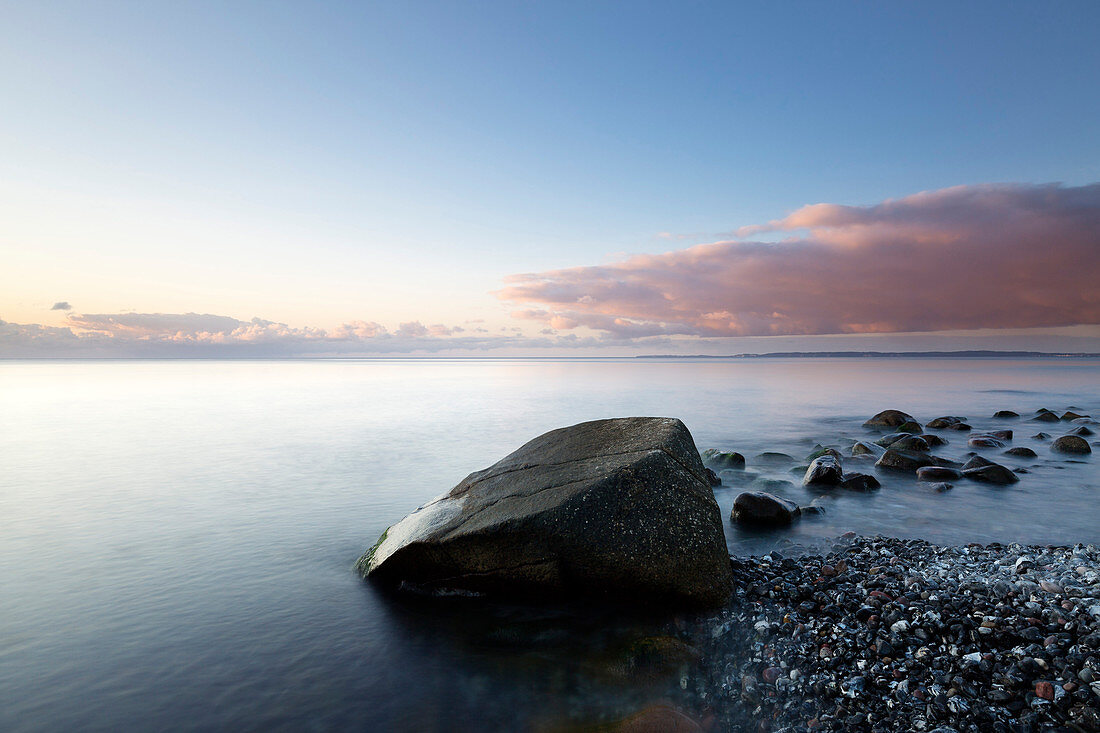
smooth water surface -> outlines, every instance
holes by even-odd
[[[882,408],[902,409],[925,421],[942,414],[966,415],[975,428],[1010,427],[1040,458],[1026,461],[981,453],[1029,472],[1007,489],[960,481],[950,493],[934,494],[907,477],[878,474],[885,488],[873,494],[838,494],[823,517],[807,517],[789,531],[749,534],[726,523],[731,553],[758,553],[793,542],[812,544],[848,530],[925,538],[939,542],[1002,541],[1065,543],[1100,541],[1097,458],[1067,460],[1028,435],[1066,432],[1067,425],[989,419],[1000,408],[1030,416],[1040,406],[1100,415],[1100,362],[1093,360],[770,359],[766,360],[424,360],[0,362],[0,730],[228,729],[415,730],[554,728],[579,714],[600,718],[669,691],[602,676],[584,658],[618,643],[606,611],[570,621],[531,607],[472,613],[421,601],[387,598],[353,574],[352,563],[390,523],[543,431],[589,419],[631,415],[680,416],[701,448],[736,449],[749,457],[748,469],[714,491],[725,517],[737,492],[756,477],[790,480],[774,490],[806,504],[814,497],[791,471],[817,443],[839,446],[846,455],[854,438],[874,437],[859,425]],[[759,467],[751,457],[768,449],[798,458],[789,466]],[[936,452],[955,459],[967,453],[965,436],[944,431],[952,443]]]

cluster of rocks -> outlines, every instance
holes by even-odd
[[[1057,548],[1010,545],[943,547],[916,540],[850,537],[840,541],[830,554],[785,558],[777,553],[734,561],[735,601],[711,620],[698,642],[704,661],[690,684],[702,715],[715,717],[718,729],[752,730],[983,731],[1025,732],[1047,730],[1100,731],[1100,551],[1093,545]]]
[[[958,461],[932,452],[951,441],[933,431],[951,431],[966,433],[967,448],[1003,450],[1004,455],[1014,459],[1035,459],[1039,454],[1027,446],[1010,446],[1015,434],[1012,429],[994,429],[978,432],[961,416],[943,416],[932,419],[924,427],[913,416],[890,408],[879,413],[862,424],[865,429],[889,432],[880,438],[853,441],[848,460],[872,462],[878,470],[912,475],[935,491],[944,492],[954,487],[953,482],[964,479],[1002,486],[1018,483],[1020,474],[1029,472],[1026,466],[1013,469],[971,451]],[[804,514],[824,512],[819,502],[803,505],[766,490],[746,491],[736,497],[730,519],[739,524],[762,526],[787,526]],[[859,491],[872,491],[882,486],[878,479],[865,473],[844,470],[845,457],[837,448],[819,446],[807,458],[809,465],[791,470],[802,473],[802,486],[816,490],[847,489]],[[1067,433],[1052,440],[1050,434],[1038,433],[1033,439],[1050,442],[1050,451],[1057,454],[1082,455],[1092,453],[1087,438],[1095,433],[1089,426],[1098,424],[1091,417],[1068,410],[1061,415],[1042,407],[1031,420],[1042,422],[1066,422],[1076,426]],[[741,453],[711,449],[702,454],[711,486],[721,485],[721,472],[745,469],[746,461]],[[784,453],[765,453],[755,457],[757,462],[764,464],[796,460]],[[1019,420],[1021,415],[1011,410],[1000,410],[992,416],[998,420]],[[763,489],[791,485],[780,479],[757,479]]]

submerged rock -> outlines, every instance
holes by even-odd
[[[1046,441],[1051,440],[1051,435],[1044,432],[1040,432],[1030,437],[1037,440]]]
[[[1007,419],[1018,418],[1021,416],[1019,414],[1013,411],[1009,410],[1001,410],[994,413],[993,418],[1000,419]]]
[[[724,602],[732,590],[732,578],[719,509],[705,478],[703,465],[689,431],[680,420],[668,418],[620,418],[583,423],[542,434],[492,466],[471,474],[450,491],[391,526],[356,565],[362,574],[389,586],[407,584],[430,591],[451,589],[500,594],[557,597],[579,595],[606,596],[616,600],[639,599],[673,604],[712,606]]]
[[[927,482],[938,482],[943,481],[956,480],[962,477],[962,471],[952,468],[937,466],[925,466],[917,469],[917,480]]]
[[[740,469],[745,467],[745,459],[743,455],[737,452],[725,452],[714,449],[709,449],[702,454],[702,459],[705,466],[718,471],[733,469]]]
[[[763,526],[781,526],[790,524],[801,515],[800,509],[796,503],[769,493],[760,491],[753,491],[740,494],[736,497],[730,517],[732,521],[741,524]]]
[[[795,458],[785,453],[768,451],[754,456],[754,462],[766,465],[782,465],[796,462]]]
[[[1004,452],[1003,454],[1018,457],[1035,458],[1037,455],[1034,450],[1026,447],[1013,447]]]
[[[973,429],[969,424],[962,422],[958,422],[960,423],[955,423],[948,426],[947,429],[959,431],[969,431]]]
[[[908,422],[916,422],[912,416],[906,413],[897,410],[889,409],[881,412],[869,419],[864,423],[864,427],[896,427],[904,424]]]
[[[925,439],[918,435],[907,435],[890,444],[887,448],[895,450],[923,452],[930,452],[930,445]]]
[[[963,423],[965,419],[964,417],[956,416],[944,416],[933,419],[927,423],[926,427],[933,429],[945,429],[957,424]]]
[[[842,469],[840,461],[833,455],[824,455],[814,459],[807,469],[802,481],[802,485],[822,485],[835,486],[840,484],[842,479]]]
[[[1052,412],[1047,411],[1045,412],[1041,412],[1031,419],[1034,421],[1047,422],[1053,423],[1061,421],[1058,415]]]
[[[1087,454],[1092,452],[1088,442],[1081,437],[1074,435],[1066,435],[1055,439],[1051,445],[1051,450],[1055,452],[1073,454]]]
[[[968,443],[969,447],[990,448],[1001,448],[1005,447],[1005,442],[987,434],[974,434],[969,438]]]
[[[935,434],[922,434],[921,436],[930,447],[936,447],[948,444],[947,440]]]
[[[875,464],[876,467],[903,471],[912,472],[923,466],[930,466],[936,464],[932,457],[923,453],[888,449]]]
[[[1084,437],[1092,437],[1095,433],[1093,430],[1085,425],[1081,425],[1071,431],[1070,430],[1070,434]]]
[[[963,470],[963,475],[967,478],[986,483],[1005,485],[1018,482],[1019,480],[1015,473],[1006,467],[995,463]]]
[[[873,476],[866,474],[852,472],[854,473],[845,474],[840,484],[841,488],[858,491],[871,491],[881,488],[880,482]]]
[[[870,444],[862,441],[856,441],[853,445],[851,451],[852,456],[860,456],[864,455],[877,457],[879,455],[884,452],[874,447]]]
[[[895,431],[899,433],[914,435],[918,435],[924,431],[922,427],[917,421],[910,420],[896,427]]]
[[[1067,411],[1062,415],[1060,419],[1064,421],[1072,421],[1088,417],[1088,416],[1079,414],[1071,411]]]

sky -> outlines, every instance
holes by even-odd
[[[284,356],[382,354],[606,355],[840,350],[1015,349],[1100,352],[1100,43],[1100,5],[1093,2],[1025,3],[554,3],[0,2],[0,356]]]

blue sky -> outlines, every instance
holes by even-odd
[[[1099,5],[1092,3],[522,3],[20,3],[0,4],[0,94],[8,111],[0,117],[0,240],[10,267],[0,277],[0,320],[65,327],[67,315],[48,308],[65,299],[80,313],[207,313],[330,329],[349,321],[447,323],[480,322],[537,335],[492,293],[511,275],[611,263],[637,253],[662,253],[727,238],[733,229],[780,219],[808,203],[868,205],[928,190],[1002,182],[1078,186],[1100,181]]]

